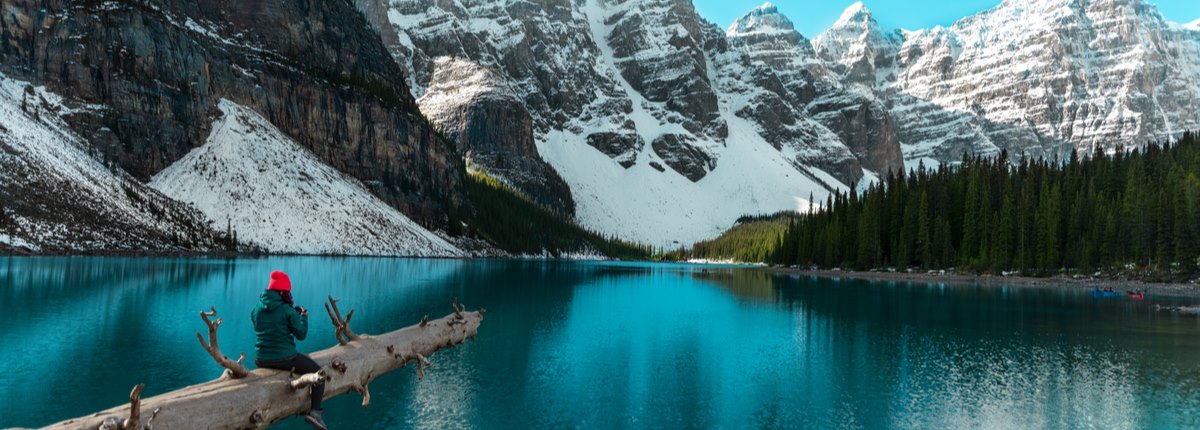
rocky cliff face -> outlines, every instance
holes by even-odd
[[[496,75],[524,105],[532,118],[539,141],[560,131],[574,135],[627,169],[642,161],[673,170],[696,183],[720,164],[720,154],[729,135],[729,125],[721,110],[721,78],[739,74],[754,61],[739,50],[731,53],[729,43],[719,30],[699,17],[689,0],[571,2],[566,0],[429,2],[412,0],[358,0],[356,4],[378,30],[400,62],[411,69],[411,85],[418,97],[437,84],[437,57],[454,58],[496,71]],[[819,140],[817,130],[784,131],[767,120],[771,118],[789,117],[787,127],[803,114],[803,106],[817,96],[810,79],[799,78],[787,70],[785,79],[759,76],[764,79],[801,87],[779,89],[780,96],[803,100],[794,112],[782,114],[763,108],[747,110],[741,114],[770,129],[774,146],[804,145],[815,155],[803,160],[805,169],[814,164],[829,168],[846,183],[862,177],[861,165],[846,148],[832,148]],[[780,62],[774,71],[783,71],[787,68]],[[449,129],[463,126],[445,123]]]
[[[900,165],[899,157],[883,162],[859,160],[873,156],[873,143],[851,147],[843,143],[838,133],[855,134],[846,127],[882,119],[871,116],[884,111],[850,101],[837,104],[854,113],[820,121],[806,111],[819,94],[818,86],[838,85],[829,79],[819,82],[814,73],[828,74],[811,54],[811,45],[793,30],[779,42],[746,35],[737,41],[700,17],[689,0],[516,1],[468,0],[447,3],[409,0],[356,0],[357,7],[363,11],[402,65],[408,68],[421,108],[448,130],[468,130],[473,103],[445,103],[474,97],[461,94],[507,94],[503,97],[487,97],[486,105],[519,103],[530,116],[538,154],[553,168],[527,167],[528,180],[515,180],[506,172],[496,174],[530,194],[544,194],[536,188],[519,184],[541,182],[555,172],[568,182],[577,217],[586,226],[631,238],[658,237],[661,226],[620,221],[625,218],[703,219],[687,236],[673,238],[691,242],[720,230],[740,212],[772,211],[795,208],[795,199],[821,194],[861,179],[866,166],[888,169]],[[756,199],[751,192],[736,194],[724,209],[701,215],[702,205],[670,203],[676,199],[718,194],[737,186],[748,190],[774,187],[783,198]],[[778,177],[756,178],[745,172],[729,172],[712,180],[714,172],[736,168],[747,154],[731,155],[732,151],[760,151],[775,166],[788,166]],[[447,64],[490,71],[489,83],[464,85],[462,80],[443,81],[438,70]],[[619,193],[607,189],[634,177],[660,183]],[[808,49],[811,69],[794,70],[789,56],[792,49]],[[619,171],[599,166],[573,167],[584,156],[580,150],[599,155]],[[509,152],[526,153],[516,141],[499,141]],[[648,207],[629,211],[629,201],[650,201]],[[474,123],[507,129],[492,119]],[[497,148],[473,152],[476,160]],[[467,90],[471,85],[505,90]],[[884,145],[892,144],[899,153],[895,139],[883,139]]]
[[[816,54],[822,58],[844,83],[874,87],[894,73],[897,50],[904,37],[899,31],[886,31],[881,28],[871,13],[860,1],[847,8],[833,26],[814,40]]]
[[[1166,21],[1153,6],[1141,0],[1006,0],[996,7],[950,26],[900,34],[880,32],[869,12],[859,5],[847,11],[840,23],[817,39],[818,52],[837,65],[844,81],[868,83],[873,75],[877,93],[889,103],[909,159],[927,157],[947,163],[965,152],[988,154],[1001,150],[1037,157],[1064,157],[1073,149],[1107,148],[1166,141],[1200,125],[1200,66],[1199,46],[1190,31]]]
[[[626,117],[632,110],[631,101],[622,95],[614,79],[591,66],[598,61],[598,49],[588,36],[589,22],[568,0],[510,1],[471,0],[455,2],[432,2],[420,0],[355,0],[358,7],[379,32],[398,62],[405,68],[414,95],[423,101],[422,108],[457,138],[456,144],[470,149],[476,166],[515,186],[546,206],[571,214],[574,210],[573,200],[558,174],[542,160],[527,136],[510,136],[481,146],[483,135],[499,136],[510,131],[487,131],[485,124],[510,129],[514,118],[519,125],[527,115],[534,135],[541,136],[554,130],[570,130],[583,135],[591,145],[630,166],[645,144]],[[472,68],[489,72],[487,79],[472,81],[489,89],[476,91],[456,81],[445,82],[435,77],[457,76],[457,71]],[[454,100],[458,89],[488,96],[476,99],[491,106],[480,109]],[[603,123],[603,133],[585,133],[585,127]],[[490,162],[504,158],[511,167]],[[512,156],[517,154],[529,161],[517,163]],[[457,60],[438,63],[439,57]],[[502,115],[489,118],[488,112]]]
[[[888,110],[870,91],[857,88],[858,83],[843,81],[838,74],[841,69],[820,58],[810,42],[796,31],[792,22],[773,5],[767,4],[751,12],[734,23],[725,34],[732,45],[747,56],[746,67],[752,70],[754,86],[767,91],[775,100],[764,99],[753,110],[745,112],[745,117],[757,119],[771,142],[785,142],[789,140],[781,136],[778,129],[792,122],[816,121],[807,127],[819,135],[822,126],[836,135],[826,150],[802,162],[832,173],[847,184],[861,181],[864,170],[881,174],[900,171],[903,167],[903,158],[895,126]]]
[[[412,85],[419,97],[435,83],[436,57],[454,57],[494,70],[529,112],[539,137],[561,130],[576,135],[626,168],[634,166],[640,157],[666,165],[695,181],[704,177],[715,165],[714,150],[729,132],[717,109],[717,99],[708,72],[705,44],[715,39],[711,28],[699,21],[689,1],[644,1],[577,3],[566,0],[432,2],[411,0],[358,0],[359,7],[387,34],[397,34],[392,52],[411,69]]]
[[[891,90],[889,86],[902,71],[900,65],[902,58],[910,58],[916,52],[951,52],[954,48],[944,43],[925,47],[926,51],[903,49],[906,35],[897,31],[888,31],[882,28],[868,9],[860,2],[851,5],[831,28],[814,38],[815,52],[829,67],[836,81],[849,88],[861,99],[875,101],[871,110],[885,110],[888,116],[871,121],[890,130],[902,147],[902,157],[911,160],[924,160],[933,165],[960,161],[964,153],[983,155],[997,154],[999,150],[982,131],[982,121],[973,115],[946,109],[930,101]],[[817,112],[830,112],[825,106],[818,106]],[[849,118],[855,117],[852,111],[842,111],[850,114]]]
[[[0,22],[0,68],[16,77],[45,84],[55,91],[104,108],[70,117],[67,122],[108,160],[144,181],[203,142],[216,111],[216,101],[223,97],[253,109],[328,164],[371,186],[371,191],[426,226],[444,225],[447,205],[463,204],[460,159],[436,135],[420,116],[400,69],[360,13],[344,2],[207,1],[175,0],[86,2],[14,0],[5,3]]]
[[[496,72],[471,62],[451,57],[440,57],[435,62],[435,70],[428,87],[419,102],[424,113],[436,124],[440,125],[448,138],[457,144],[459,153],[464,154],[471,169],[480,169],[507,182],[515,189],[522,190],[536,202],[569,215],[574,213],[574,204],[568,186],[554,170],[539,157],[535,144],[533,118],[518,98]]]

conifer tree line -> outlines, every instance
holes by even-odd
[[[851,192],[832,195],[821,210],[792,218],[769,260],[778,264],[865,269],[880,268],[957,269],[985,273],[1016,272],[1029,275],[1045,275],[1063,272],[1115,274],[1135,269],[1175,275],[1196,272],[1200,253],[1200,145],[1195,134],[1188,133],[1178,143],[1107,154],[1097,149],[1088,158],[1072,153],[1068,161],[1024,161],[1014,166],[1007,153],[990,159],[966,157],[958,168],[919,169],[886,178],[860,194]]]
[[[696,259],[718,260],[730,260],[738,262],[764,262],[770,260],[778,246],[778,239],[789,225],[788,221],[794,218],[794,214],[786,212],[767,216],[741,217],[732,228],[717,238],[696,243],[689,248],[676,250],[664,255],[665,259],[677,261]]]
[[[538,255],[547,252],[557,255],[593,251],[614,258],[636,260],[649,259],[651,251],[648,247],[614,237],[606,237],[588,230],[569,220],[565,219],[558,213],[537,204],[527,196],[483,172],[467,174],[465,185],[477,215],[468,219],[469,229],[463,233],[481,237],[503,250],[518,254]],[[461,218],[452,212],[451,225],[461,223]]]

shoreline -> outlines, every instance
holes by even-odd
[[[838,278],[871,281],[922,283],[943,283],[961,285],[1007,286],[1072,289],[1079,289],[1110,288],[1123,294],[1130,290],[1143,290],[1147,292],[1147,297],[1162,296],[1181,298],[1200,298],[1200,285],[1189,283],[1162,283],[1131,280],[1121,280],[1086,278],[1078,279],[1061,276],[1043,278],[1020,276],[1002,276],[953,273],[940,273],[871,272],[797,269],[778,267],[764,267],[757,269],[777,274],[808,276],[831,279]]]
[[[565,254],[561,256],[524,254],[508,254],[500,253],[492,254],[480,253],[459,256],[383,255],[319,254],[275,253],[200,252],[118,251],[74,252],[24,252],[19,249],[6,249],[0,243],[0,258],[117,258],[132,258],[141,259],[164,258],[199,259],[262,259],[280,257],[351,258],[378,259],[417,259],[440,260],[490,260],[590,262],[623,261],[619,259],[583,254]]]

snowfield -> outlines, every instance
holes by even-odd
[[[719,236],[745,214],[763,214],[789,210],[808,210],[810,192],[818,202],[828,195],[828,191],[796,170],[742,120],[736,119],[730,122],[730,144],[716,169],[696,184],[670,169],[662,173],[650,166],[651,157],[642,157],[636,166],[625,169],[604,154],[586,144],[581,137],[563,133],[552,133],[538,146],[540,155],[555,167],[570,185],[576,202],[579,223],[587,228],[661,248],[674,249]]]
[[[461,251],[437,235],[425,229],[367,191],[363,185],[322,162],[255,112],[227,100],[218,103],[223,116],[215,121],[207,142],[155,176],[149,186],[175,199],[190,203],[215,222],[218,229],[228,228],[235,232],[239,241],[260,246],[273,253],[396,256],[462,256]]]

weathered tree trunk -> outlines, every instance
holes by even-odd
[[[364,395],[363,406],[368,406],[370,399],[367,387],[374,378],[413,362],[417,363],[420,377],[429,362],[425,357],[439,350],[455,346],[475,337],[485,312],[464,312],[456,300],[454,313],[437,320],[428,320],[427,316],[418,324],[381,335],[358,335],[349,330],[349,316],[343,320],[331,310],[339,341],[347,343],[310,354],[322,368],[322,374],[292,375],[287,372],[267,369],[256,369],[243,378],[235,378],[232,371],[228,371],[219,379],[140,400],[140,386],[131,393],[131,404],[50,425],[45,429],[190,429],[194,428],[221,429],[262,428],[296,414],[308,412],[308,387],[320,377],[326,378],[325,399],[353,391]],[[234,363],[216,350],[215,325],[209,323],[212,342],[205,347],[223,367]],[[204,313],[206,322],[216,313]]]

